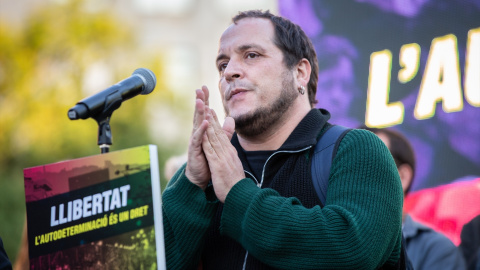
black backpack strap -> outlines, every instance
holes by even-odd
[[[312,177],[312,181],[317,195],[321,202],[323,207],[325,203],[328,185],[328,181],[330,173],[330,168],[340,142],[347,132],[352,129],[338,125],[332,125],[321,135],[315,147],[312,157],[311,173]]]

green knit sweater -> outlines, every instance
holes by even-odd
[[[403,199],[401,184],[393,159],[385,145],[373,133],[363,130],[351,130],[342,140],[331,168],[326,204],[324,208],[317,207],[305,208],[297,198],[280,196],[277,191],[269,188],[259,188],[251,179],[246,178],[237,183],[228,194],[222,211],[220,233],[233,239],[248,250],[249,255],[259,259],[266,264],[278,269],[376,269],[382,266],[394,265],[400,256],[401,230],[401,218]],[[219,203],[216,199],[212,189],[205,192],[193,184],[185,177],[184,166],[174,176],[163,194],[163,207],[166,256],[168,269],[194,269],[199,263],[207,231],[212,222]]]

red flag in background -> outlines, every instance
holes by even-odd
[[[405,199],[404,204],[404,210],[408,213],[417,221],[428,225],[437,231],[442,233],[452,240],[453,243],[458,246],[460,243],[460,236],[463,225],[467,223],[475,217],[480,214],[480,177],[472,180],[459,181],[433,188],[425,189],[410,193]]]

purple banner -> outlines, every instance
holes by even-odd
[[[417,170],[412,190],[418,190],[480,176],[480,18],[480,1],[433,0],[411,1],[360,0],[279,0],[279,13],[299,24],[314,43],[320,67],[317,94],[318,106],[330,110],[332,123],[353,127],[364,125],[372,127],[388,127],[398,130],[406,135],[414,146],[417,162]]]

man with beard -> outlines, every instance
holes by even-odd
[[[331,165],[327,197],[323,208],[312,183],[311,158],[318,139],[331,125],[328,121],[330,115],[326,110],[314,108],[318,74],[318,66],[314,47],[300,27],[285,19],[267,12],[249,11],[239,13],[221,37],[216,63],[220,74],[219,88],[226,114],[225,124],[221,127],[215,112],[208,107],[209,91],[207,87],[197,88],[193,129],[188,150],[187,163],[173,176],[163,194],[163,212],[167,269],[326,269],[394,269],[398,266],[401,248],[402,186],[394,162],[387,148],[377,136],[365,130],[350,130],[341,140]]]

